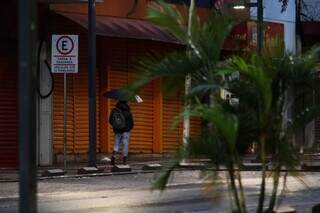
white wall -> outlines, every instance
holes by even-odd
[[[53,131],[52,122],[53,118],[52,99],[52,95],[45,99],[38,98],[38,123],[37,121],[38,129],[38,133],[37,137],[38,145],[37,144],[38,152],[37,158],[38,162],[38,165],[43,166],[47,166],[52,165],[53,161]],[[45,43],[44,42],[42,49],[40,57],[40,62],[41,60],[40,67],[40,91],[46,95],[50,90],[52,85],[52,80],[49,71],[47,67],[43,61],[47,58],[47,52]]]
[[[284,25],[284,33],[285,45],[288,51],[295,52],[296,50],[295,28],[295,20],[296,16],[295,9],[295,1],[293,0],[289,0],[287,9],[282,14],[281,11],[281,2],[280,4],[278,0],[264,0],[264,20],[267,21],[279,23],[283,23]],[[257,14],[256,9],[257,8],[251,8],[250,12],[251,14],[252,19],[256,19]],[[251,2],[256,2],[256,0],[252,0]]]

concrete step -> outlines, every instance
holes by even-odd
[[[111,159],[107,157],[104,157],[100,159],[100,163],[106,164],[111,162]]]
[[[161,164],[160,164],[154,163],[156,164],[147,164],[142,167],[142,170],[152,171],[155,170],[161,170],[162,168]]]
[[[116,165],[111,168],[111,172],[131,172],[132,169],[131,168],[129,165]]]
[[[180,164],[179,162],[179,166],[180,168],[193,169],[203,169],[205,168],[205,164],[204,163],[192,162],[181,162]]]
[[[301,168],[305,170],[320,170],[320,161],[303,161],[301,165]]]
[[[262,164],[260,163],[243,163],[241,169],[243,170],[247,170],[260,171],[262,168]]]
[[[60,169],[49,169],[42,172],[42,177],[46,177],[61,176],[66,174],[66,172],[64,170]]]
[[[273,213],[296,213],[296,210],[293,208],[289,206],[281,206],[283,207],[275,208],[273,211]]]
[[[100,172],[98,168],[94,167],[83,167],[79,169],[78,170],[78,174],[93,174],[98,173]]]

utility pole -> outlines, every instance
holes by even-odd
[[[19,4],[18,8],[19,14],[19,40],[18,85],[18,132],[19,154],[19,172],[20,176],[19,187],[19,213],[33,213],[37,211],[37,200],[36,195],[37,191],[36,178],[36,114],[35,110],[36,108],[36,87],[35,89],[36,81],[36,54],[37,24],[36,17],[37,19],[37,5],[36,0],[18,0]]]
[[[96,4],[95,0],[89,0],[88,3],[88,56],[89,60],[88,67],[88,85],[89,107],[89,162],[89,166],[94,167],[96,166]]]
[[[261,54],[261,52],[263,48],[263,42],[264,38],[263,33],[263,0],[257,0],[257,48],[258,54]]]

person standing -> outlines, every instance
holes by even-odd
[[[129,146],[130,136],[130,132],[133,128],[134,125],[132,113],[131,114],[130,108],[127,102],[125,101],[118,101],[115,107],[116,108],[113,108],[109,117],[109,122],[111,125],[115,134],[115,141],[113,149],[113,153],[111,159],[111,164],[115,166],[115,157],[119,152],[120,147],[122,144],[123,148],[123,164],[126,164],[128,156]]]

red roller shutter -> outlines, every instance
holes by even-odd
[[[18,161],[17,126],[17,68],[17,64],[14,56],[7,54],[9,53],[0,52],[0,83],[1,81],[0,90],[0,167],[6,168],[18,166]]]
[[[173,128],[173,121],[174,123],[176,117],[180,114],[183,109],[183,104],[181,99],[182,98],[177,95],[173,97],[168,97],[164,96],[163,101],[163,149],[164,153],[168,153],[177,151],[177,150],[182,143],[183,129],[183,120],[177,127]],[[190,136],[193,137],[200,135],[201,131],[201,120],[196,118],[191,118],[190,121]]]
[[[89,131],[88,98],[88,74],[85,69],[86,65],[83,64],[79,66],[79,73],[75,74],[68,74],[68,85],[67,92],[68,92],[67,103],[67,152],[71,154],[84,154],[88,152]],[[53,124],[54,132],[53,136],[54,140],[54,153],[63,153],[63,74],[55,74],[55,86],[53,102]],[[96,141],[97,151],[99,151],[100,143],[99,144],[100,136],[100,107],[99,90],[100,86],[99,75],[97,72],[96,85],[97,94],[96,103]]]
[[[54,74],[54,83],[55,83],[54,87],[53,100],[53,129],[54,153],[63,153],[64,147],[64,134],[63,130],[64,126],[64,110],[63,105],[64,98],[63,91],[63,74]],[[73,85],[74,81],[72,75],[67,75],[67,153],[73,153],[74,147],[74,110]]]
[[[154,125],[153,127],[154,115],[154,83],[152,82],[139,91],[139,96],[143,99],[143,103],[130,103],[131,110],[134,118],[134,128],[131,133],[129,152],[132,153],[152,153],[153,149]],[[115,40],[109,47],[109,65],[107,77],[108,90],[120,88],[127,85],[129,83],[135,78],[134,61],[145,52],[145,48],[142,43],[123,40]],[[114,143],[114,134],[110,125],[108,125],[108,139],[109,143],[108,150],[111,151]],[[116,102],[108,99],[108,116],[110,113],[111,109],[115,106]]]
[[[190,118],[190,133],[191,137],[195,137],[200,136],[202,128],[202,121],[200,119],[196,118],[192,118],[191,120]]]
[[[75,143],[74,152],[76,153],[83,154],[88,153],[89,139],[89,118],[88,85],[88,77],[87,64],[80,64],[80,72],[74,75],[74,103],[75,101],[74,108],[75,113],[74,116],[75,124],[74,128],[75,134]],[[100,150],[100,103],[99,95],[100,83],[99,73],[97,71],[96,80],[96,139],[96,148],[98,153]]]
[[[139,96],[143,99],[143,103],[133,103],[130,105],[134,116],[134,128],[132,132],[130,146],[130,151],[134,153],[153,153],[153,127],[154,129],[153,120],[154,120],[153,97],[154,97],[153,82],[152,82],[147,85],[141,90],[139,92]]]
[[[88,42],[87,31],[82,28],[82,27],[67,19],[59,15],[52,14],[51,25],[52,34],[79,34],[79,68],[78,73],[72,74],[68,74],[68,133],[67,149],[69,154],[84,154],[88,153],[89,131],[89,117],[88,110],[89,112],[88,97],[88,47],[87,40]],[[63,74],[55,74],[55,85],[53,103],[53,116],[54,114],[53,123],[54,153],[63,153]],[[96,136],[97,153],[100,151],[100,96],[99,98],[100,90],[100,75],[97,68],[96,77]]]
[[[143,103],[130,103],[131,110],[134,118],[134,128],[131,133],[130,145],[129,152],[134,153],[152,153],[153,149],[153,115],[154,117],[153,108],[153,83],[151,83],[146,86],[139,92],[139,96],[143,99]],[[134,75],[125,71],[119,71],[109,70],[108,75],[108,90],[120,88],[127,85],[129,81],[128,75]],[[114,143],[114,134],[110,125],[109,124],[108,131],[108,138],[111,145],[108,151],[111,151]],[[109,98],[108,103],[108,116],[117,102]]]
[[[182,109],[182,106],[181,101],[178,96],[176,97],[168,97],[164,96],[163,101],[163,149],[164,153],[166,153],[175,152],[181,144],[182,142],[182,125],[177,126],[176,128],[172,128],[172,125],[176,116],[178,116]]]
[[[108,90],[120,88],[128,84],[128,76],[126,71],[118,71],[108,70],[108,78],[107,76],[108,82]],[[108,133],[108,144],[110,144],[108,152],[109,151],[110,153],[113,149],[114,141],[114,134],[111,125],[110,126],[108,122],[108,127],[107,129]],[[111,111],[115,106],[116,105],[116,101],[112,99],[108,99],[108,116],[106,121],[107,123]]]

